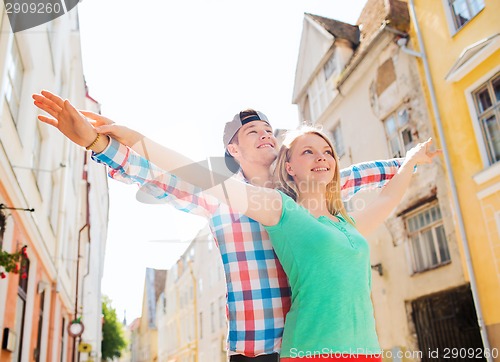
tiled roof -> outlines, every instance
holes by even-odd
[[[335,37],[345,39],[350,41],[355,47],[359,44],[360,38],[360,32],[358,26],[356,26],[339,21],[332,19],[312,14],[305,13],[318,23],[326,30]]]
[[[390,26],[404,32],[408,32],[410,20],[407,5],[404,1],[396,0],[368,0],[363,9],[357,22],[357,24],[361,29],[361,42],[369,42],[383,24],[386,23]]]
[[[156,302],[163,291],[164,291],[165,287],[166,278],[167,274],[167,270],[161,270],[155,269],[155,279],[154,283],[155,291],[155,302]]]

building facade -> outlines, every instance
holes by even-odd
[[[77,107],[98,111],[99,105],[88,95],[83,74],[77,9],[51,22],[26,31],[12,33],[4,7],[0,7],[0,201],[6,220],[5,232],[0,245],[2,251],[13,253],[26,244],[28,257],[24,262],[26,266],[25,276],[8,272],[5,279],[0,280],[0,328],[1,338],[0,361],[71,361],[77,359],[79,343],[87,343],[92,349],[80,358],[89,361],[99,359],[101,342],[101,299],[100,284],[107,228],[108,195],[105,168],[92,165],[86,152],[66,139],[56,130],[38,121],[39,110],[33,106],[31,95],[46,88],[72,100]],[[79,319],[85,327],[83,334],[75,338],[68,334],[68,326]]]
[[[421,77],[424,81],[427,100],[433,110],[431,119],[446,157],[448,172],[448,181],[451,185],[457,209],[454,222],[460,239],[463,264],[467,270],[466,277],[475,285],[476,307],[482,316],[482,322],[484,329],[483,338],[491,350],[500,351],[500,309],[496,303],[500,298],[500,95],[500,24],[498,20],[500,5],[499,1],[483,0],[437,1],[413,0],[408,2],[412,15],[412,24],[410,42],[418,53]]]
[[[343,167],[363,161],[405,156],[407,150],[430,137],[436,138],[415,57],[405,52],[399,39],[406,38],[410,29],[410,16],[407,3],[396,0],[368,0],[355,26],[317,15],[305,14],[292,102],[298,105],[301,122],[306,121],[319,125],[331,136]],[[445,346],[456,347],[470,348],[482,346],[479,329],[473,318],[464,332],[462,313],[475,314],[470,286],[464,275],[459,244],[453,217],[454,213],[442,160],[436,159],[432,164],[419,167],[405,196],[394,212],[377,231],[368,236],[371,248],[373,279],[373,300],[378,333],[385,360],[404,361],[429,360],[428,345],[421,337],[429,335],[439,335]],[[378,190],[358,194],[345,206],[352,210],[360,209],[378,195]]]
[[[158,301],[161,301],[164,290],[167,277],[167,271],[158,269],[148,268],[146,270],[142,309],[142,313],[138,323],[137,336],[134,336],[137,345],[133,347],[138,352],[131,361],[138,362],[151,362],[159,360],[159,349],[161,345],[158,344],[158,324],[157,311]]]
[[[162,309],[164,313],[158,313],[159,345],[159,361],[166,362],[207,362],[226,361],[226,339],[227,335],[226,314],[226,293],[225,280],[221,258],[214,241],[213,237],[208,228],[204,228],[200,231],[174,266],[169,270],[165,290],[165,297],[160,299],[158,310]]]

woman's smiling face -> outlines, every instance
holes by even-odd
[[[299,189],[303,187],[302,183],[319,182],[326,185],[334,178],[337,165],[334,156],[333,150],[329,143],[324,138],[317,134],[313,133],[308,133],[294,140],[290,153],[290,156],[286,166],[287,173],[292,176]]]

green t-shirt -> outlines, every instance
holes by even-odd
[[[338,215],[340,222],[335,222],[329,218],[323,216],[316,218],[306,209],[282,193],[283,209],[281,219],[277,225],[266,227],[276,253],[288,277],[292,292],[292,303],[290,312],[286,315],[281,355],[283,357],[297,357],[315,354],[343,353],[356,354],[376,354],[381,352],[376,332],[371,299],[371,273],[368,242],[351,224]]]

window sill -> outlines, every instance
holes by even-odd
[[[415,276],[420,275],[427,272],[432,271],[439,268],[444,266],[449,265],[451,264],[451,260],[446,262],[445,262],[429,268],[419,271],[414,271],[411,275],[411,277]]]
[[[500,175],[500,161],[499,161],[486,168],[473,176],[473,179],[477,185],[480,185],[485,183]]]

